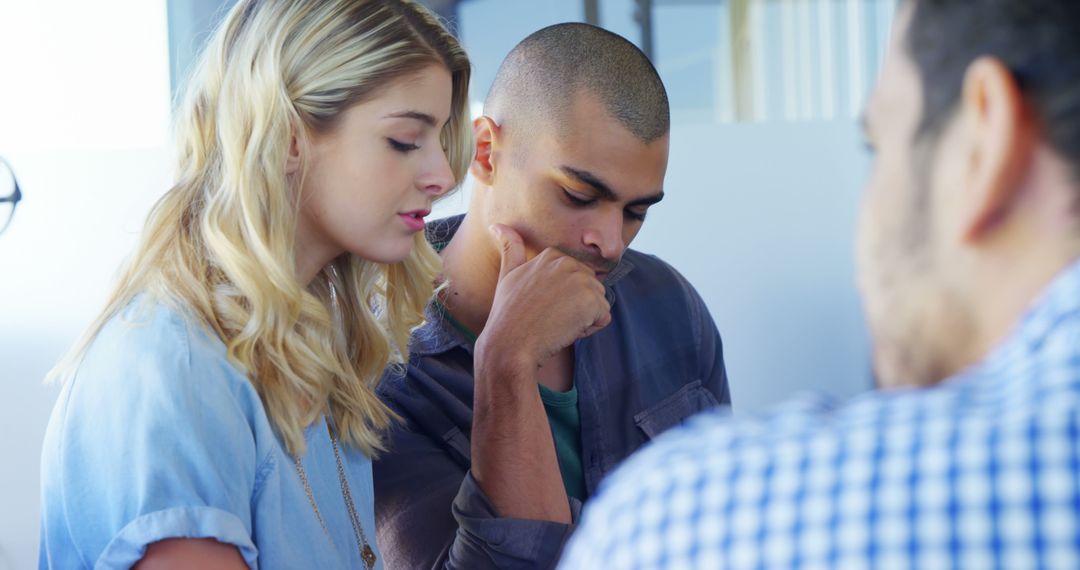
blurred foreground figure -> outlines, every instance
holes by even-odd
[[[709,413],[657,442],[616,472],[584,514],[583,526],[570,544],[562,568],[1080,568],[1080,228],[1080,66],[1080,4],[1074,0],[908,0],[901,3],[887,60],[865,115],[867,137],[877,156],[863,199],[858,239],[859,282],[874,343],[874,361],[880,390],[839,406],[808,397],[744,422]]]

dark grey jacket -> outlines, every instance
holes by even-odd
[[[428,323],[414,334],[410,363],[404,375],[387,374],[378,393],[405,421],[391,430],[387,442],[390,449],[374,463],[377,537],[386,569],[453,568],[475,570],[486,568],[553,568],[573,525],[501,517],[470,475],[470,434],[473,398],[473,346],[450,324],[429,308]],[[592,497],[604,476],[632,453],[657,435],[703,409],[730,403],[720,336],[701,298],[682,276],[658,258],[629,250],[606,281],[613,320],[607,328],[575,344],[575,375],[581,420],[582,460],[587,491]],[[447,241],[460,224],[460,218],[435,223],[428,233],[431,241]],[[575,522],[582,506],[580,502],[570,498]]]

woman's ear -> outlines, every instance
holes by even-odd
[[[301,145],[295,130],[293,130],[290,141],[285,167],[286,175],[291,176],[298,173],[302,164]]]

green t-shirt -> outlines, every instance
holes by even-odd
[[[567,495],[584,502],[587,496],[582,462],[581,427],[576,384],[567,392],[559,392],[542,385],[538,385],[542,401],[551,427],[559,465]],[[477,336],[453,317],[442,304],[436,301],[435,305],[438,310],[471,344],[475,344]]]
[[[551,426],[559,465],[567,495],[584,502],[587,494],[585,484],[582,460],[581,431],[580,413],[578,406],[578,394],[576,385],[566,392],[559,392],[539,384],[540,394]]]

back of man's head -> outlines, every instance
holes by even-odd
[[[667,134],[670,124],[669,104],[666,91],[657,72],[644,53],[624,38],[598,27],[580,23],[565,23],[546,27],[528,36],[511,51],[500,67],[485,103],[485,114],[492,117],[506,130],[528,132],[541,124],[565,128],[570,115],[569,109],[576,95],[584,89],[598,98],[606,110],[637,138],[648,143]]]
[[[949,118],[958,107],[962,94],[965,71],[973,61],[982,56],[992,56],[1001,61],[1013,74],[1031,110],[1041,124],[1046,142],[1070,164],[1076,177],[1080,180],[1080,0],[906,0],[915,3],[906,43],[921,77],[923,86],[923,114],[918,136],[934,140],[947,125]]]

